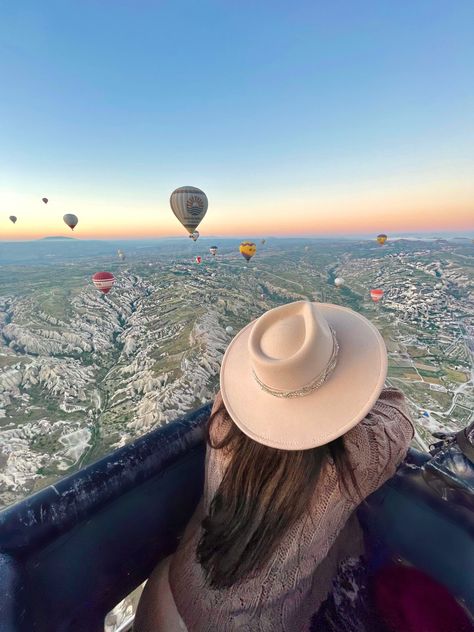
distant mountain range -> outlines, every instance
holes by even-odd
[[[62,236],[50,236],[39,239],[38,241],[55,240],[74,240],[77,238]]]

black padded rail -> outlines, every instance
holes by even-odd
[[[103,632],[105,614],[148,577],[157,562],[175,550],[178,537],[189,519],[202,493],[205,455],[204,428],[210,412],[209,404],[183,418],[148,434],[72,475],[40,491],[0,513],[0,632]]]
[[[122,599],[146,579],[157,563],[175,550],[179,536],[191,516],[202,493],[205,455],[204,428],[211,409],[209,404],[181,419],[150,433],[78,472],[57,482],[0,513],[0,632],[103,632],[105,615]],[[474,613],[474,587],[469,579],[474,565],[474,514],[466,505],[447,502],[424,477],[430,456],[410,449],[406,460],[392,479],[362,504],[358,512],[376,566],[393,557],[402,557],[442,582]]]

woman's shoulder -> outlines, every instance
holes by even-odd
[[[344,446],[361,489],[367,495],[373,492],[394,474],[398,466],[405,457],[414,434],[414,429],[403,392],[395,388],[384,388],[372,409],[360,423],[344,435]]]

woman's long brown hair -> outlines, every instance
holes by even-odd
[[[211,438],[212,426],[217,414],[222,413],[231,421],[223,404],[211,417],[208,424],[208,443],[212,448],[228,450],[230,457],[225,474],[211,503],[208,514],[202,523],[203,532],[197,548],[197,558],[203,568],[207,582],[212,588],[223,588],[228,587],[264,565],[269,559],[284,535],[307,508],[315,489],[323,465],[328,456],[332,457],[345,493],[352,495],[359,492],[354,474],[345,455],[342,438],[317,448],[299,451],[289,451],[271,448],[258,443],[248,437],[232,422],[229,431],[222,441],[213,444]],[[349,479],[352,483],[352,488],[348,485]]]

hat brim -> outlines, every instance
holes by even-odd
[[[221,394],[228,413],[239,428],[252,439],[267,446],[287,450],[303,450],[323,445],[341,436],[362,420],[371,409],[378,398],[383,387],[387,372],[387,353],[384,341],[376,327],[364,317],[350,309],[337,305],[317,303],[328,323],[335,330],[339,348],[337,363],[333,372],[324,384],[308,395],[288,399],[276,397],[262,390],[254,378],[248,350],[248,340],[255,320],[241,330],[228,346],[222,362],[220,377]]]

